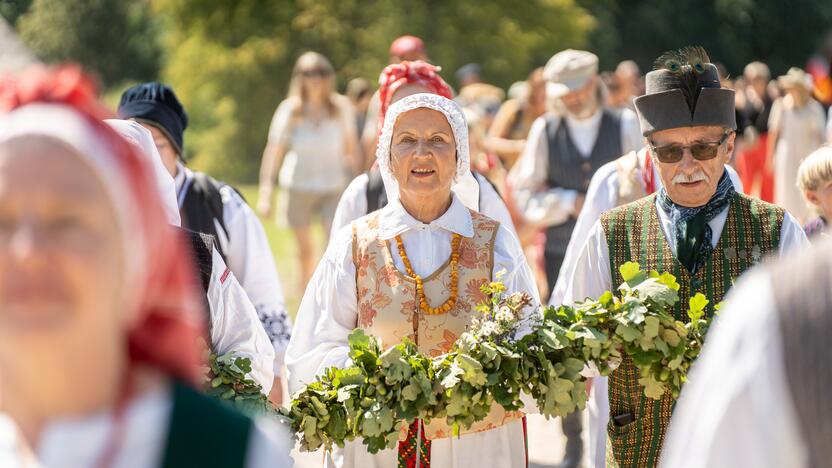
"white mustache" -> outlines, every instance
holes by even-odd
[[[682,174],[681,173],[675,176],[672,180],[672,184],[691,183],[702,181],[709,182],[710,178],[704,171],[700,169],[690,175]]]

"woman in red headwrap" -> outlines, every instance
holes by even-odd
[[[36,68],[16,77],[0,79],[0,466],[125,467],[285,466],[287,452],[264,426],[213,402],[194,390],[201,380],[202,330],[193,274],[180,241],[166,221],[150,168],[129,143],[100,121],[109,115],[96,104],[92,85],[77,68],[66,67],[55,70]]]
[[[408,96],[420,93],[433,93],[452,100],[452,89],[439,75],[440,68],[423,61],[403,62],[386,66],[379,78],[379,119],[376,129],[380,132],[387,110],[391,104]],[[388,203],[380,173],[374,165],[369,171],[356,177],[345,190],[339,201],[332,224],[331,237],[335,236],[341,229],[360,217],[384,207]],[[474,173],[469,177],[460,181],[454,192],[470,206],[476,206],[479,212],[501,223],[516,235],[514,225],[506,205],[491,183],[480,174]]]

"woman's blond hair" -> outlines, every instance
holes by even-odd
[[[326,57],[319,53],[310,51],[303,54],[298,58],[293,68],[292,75],[289,85],[288,97],[297,99],[301,105],[295,111],[298,116],[303,112],[303,105],[308,100],[303,85],[304,76],[303,72],[308,69],[315,69],[323,71],[327,73],[327,78],[324,85],[329,87],[328,94],[328,104],[327,106],[330,116],[334,116],[338,114],[337,96],[338,96],[335,86],[335,71],[331,63]]]
[[[832,181],[832,145],[825,144],[805,158],[801,163],[798,169],[797,184],[798,188],[803,192],[817,190],[826,182]]]

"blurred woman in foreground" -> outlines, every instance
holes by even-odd
[[[95,102],[93,88],[77,68],[52,70],[34,69],[16,78],[0,80],[0,391],[0,466],[89,467],[201,467],[288,466],[287,452],[265,427],[199,394],[202,328],[200,324],[194,278],[178,238],[165,219],[150,166],[138,155],[135,148],[101,121],[106,115]]]

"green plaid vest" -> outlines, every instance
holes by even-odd
[[[609,249],[612,283],[615,287],[623,282],[617,267],[629,261],[637,261],[643,269],[672,272],[680,285],[679,301],[674,312],[676,319],[686,322],[689,299],[699,291],[710,300],[706,313],[711,317],[715,305],[721,302],[737,277],[768,254],[777,251],[785,210],[771,204],[739,194],[735,195],[731,203],[725,225],[711,257],[703,268],[693,275],[673,256],[660,224],[655,194],[604,213],[601,218]],[[610,421],[608,425],[607,464],[611,467],[653,467],[658,465],[660,451],[675,401],[668,391],[660,401],[645,397],[638,381],[637,371],[628,357],[609,378]],[[616,426],[611,417],[632,412],[636,421],[622,427]]]

